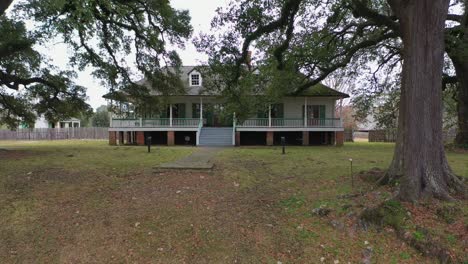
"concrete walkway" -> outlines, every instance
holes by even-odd
[[[212,161],[216,154],[223,150],[223,147],[197,147],[194,152],[190,155],[181,159],[171,162],[161,164],[156,168],[165,169],[212,169],[214,165],[213,161]]]

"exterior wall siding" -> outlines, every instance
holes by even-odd
[[[302,118],[303,108],[305,101],[304,97],[296,97],[292,98],[284,98],[283,102],[284,104],[284,118]],[[326,118],[334,118],[335,99],[329,98],[307,98],[307,105],[325,105]]]
[[[284,118],[302,118],[303,108],[305,101],[305,97],[285,97],[282,102],[284,105]],[[200,97],[196,96],[180,96],[171,98],[171,104],[185,104],[185,118],[193,118],[192,108],[192,104],[197,103],[195,104],[200,104]],[[306,99],[308,105],[325,105],[326,109],[326,118],[333,118],[335,115],[335,108],[336,102],[334,98],[316,98],[310,97]],[[213,104],[222,103],[222,100],[215,98],[203,97],[203,104]],[[256,118],[256,116],[252,116],[252,118]]]

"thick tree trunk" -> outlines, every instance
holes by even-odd
[[[408,201],[416,201],[424,197],[434,197],[442,199],[450,199],[450,192],[452,188],[460,190],[462,183],[451,171],[446,159],[442,136],[442,88],[441,90],[444,47],[444,32],[449,0],[388,0],[400,21],[403,44],[403,81],[404,99],[401,104],[404,108],[403,115],[404,133],[402,133],[403,165],[403,175],[400,187],[399,198]]]
[[[3,15],[11,4],[12,4],[13,0],[1,0],[0,3],[0,15]]]
[[[459,61],[456,59],[452,58],[452,61],[455,67],[458,80],[459,80],[459,88],[457,91],[457,102],[458,124],[458,129],[455,141],[456,144],[461,147],[468,148],[468,61]]]
[[[405,103],[406,97],[404,87],[404,83],[405,78],[402,78],[402,82],[400,90],[400,98],[399,109],[398,122],[396,143],[393,158],[391,163],[387,171],[383,177],[377,183],[383,185],[396,183],[403,175],[403,165],[404,141],[405,125],[404,123],[405,119],[403,118],[405,115]]]

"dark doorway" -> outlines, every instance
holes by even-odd
[[[274,145],[281,145],[281,137],[285,137],[286,143],[286,145],[291,145],[298,146],[302,145],[302,132],[274,132]]]
[[[150,136],[151,136],[151,145],[167,145],[167,131],[151,131],[149,132],[144,132],[145,139],[145,143],[146,143],[147,137]]]
[[[240,132],[240,145],[246,145],[244,146],[253,145],[266,145],[266,132]]]
[[[332,145],[334,141],[334,132],[310,132],[309,135],[309,145]]]
[[[175,134],[175,145],[180,145],[195,146],[196,144],[196,132],[194,131],[176,131]]]

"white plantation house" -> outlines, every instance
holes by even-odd
[[[50,122],[43,117],[44,116],[39,116],[36,120],[34,124],[34,128],[77,128],[81,127],[81,122],[80,120],[76,118],[72,118],[55,122]],[[19,128],[28,128],[28,126],[24,124],[20,124]]]
[[[141,145],[145,144],[146,138],[151,136],[151,144],[183,145],[187,144],[205,146],[228,145],[276,145],[281,143],[281,137],[285,137],[287,144],[294,145],[342,145],[344,140],[344,131],[341,119],[336,117],[337,102],[350,96],[321,84],[312,87],[297,95],[286,96],[278,103],[269,105],[267,109],[259,109],[258,114],[241,122],[235,119],[235,112],[229,115],[223,114],[223,98],[215,94],[206,94],[203,85],[203,76],[197,71],[195,66],[184,66],[180,76],[185,85],[185,92],[165,98],[168,103],[166,110],[155,113],[150,110],[136,117],[129,100],[117,100],[108,95],[104,96],[119,110],[112,113],[109,131],[109,143],[113,145],[118,144],[134,144]]]

